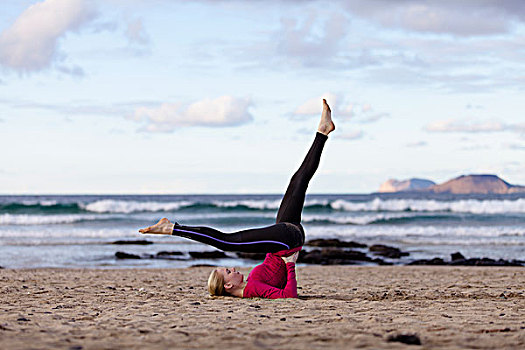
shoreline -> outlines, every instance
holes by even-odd
[[[0,298],[3,311],[0,315],[0,348],[18,349],[36,347],[77,349],[116,348],[185,348],[233,349],[264,348],[295,349],[300,348],[329,349],[348,348],[401,349],[408,345],[387,340],[403,334],[416,336],[424,348],[454,349],[459,348],[489,348],[512,349],[525,347],[525,272],[519,267],[407,266],[301,266],[297,269],[299,298],[275,300],[260,299],[212,298],[207,295],[205,284],[211,267],[152,269],[145,268],[133,269],[0,269]],[[247,274],[250,269],[241,266],[240,271]]]
[[[96,269],[145,268],[182,268],[198,266],[227,266],[231,265],[249,267],[260,263],[265,259],[266,253],[225,252],[199,243],[194,243],[194,248],[184,250],[171,245],[169,249],[161,249],[155,245],[159,242],[143,239],[128,240],[111,241],[102,245],[106,250],[105,263],[93,264],[79,264],[79,260],[68,264],[46,265],[30,265],[24,264],[18,265],[0,264],[0,268],[92,268]],[[466,257],[459,251],[455,251],[447,257],[443,255],[422,257],[421,255],[414,257],[410,251],[405,251],[395,246],[376,243],[371,245],[354,241],[345,241],[335,238],[322,238],[310,240],[305,243],[297,261],[300,266],[382,266],[386,265],[401,266],[411,265],[426,266],[525,266],[525,261],[511,258],[472,257]],[[199,247],[206,250],[195,250]],[[89,258],[83,255],[84,260]],[[69,258],[76,257],[72,254]]]

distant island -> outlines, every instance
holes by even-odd
[[[412,178],[413,179],[403,180],[400,181],[395,179],[390,179],[381,185],[379,191],[383,193],[388,192],[415,191],[414,190],[426,189],[436,184],[433,181],[424,179]]]
[[[485,174],[480,175],[463,175],[440,184],[435,184],[433,181],[424,179],[412,179],[400,181],[393,179],[388,180],[380,186],[379,192],[383,193],[388,192],[402,192],[411,191],[439,193],[462,194],[500,194],[525,193],[525,186],[512,185],[495,175]]]

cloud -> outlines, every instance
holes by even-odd
[[[322,111],[322,99],[326,99],[328,103],[331,107],[334,114],[336,110],[333,107],[337,108],[339,99],[338,95],[328,92],[326,92],[318,97],[312,98],[308,100],[296,108],[292,114],[295,116],[305,116],[320,115]]]
[[[458,36],[482,36],[507,33],[512,30],[513,22],[525,21],[525,8],[521,0],[495,0],[473,1],[455,1],[451,0],[437,1],[401,0],[370,0],[366,1],[350,0],[343,3],[350,13],[377,23],[385,27],[396,28],[417,32],[443,34],[450,34]]]
[[[431,123],[424,127],[424,130],[431,132],[446,132],[473,133],[485,133],[509,131],[516,132],[525,132],[525,124],[507,124],[497,121],[486,121],[464,120],[456,120],[450,119],[448,120],[438,121]]]
[[[67,67],[69,66],[65,66],[59,65],[61,66],[57,66],[57,70],[65,74],[72,75],[72,76],[81,77],[85,75],[84,71],[81,67],[77,66]]]
[[[364,135],[363,131],[361,130],[356,130],[352,131],[339,133],[337,134],[337,138],[348,140],[354,140],[361,139]]]
[[[509,130],[521,133],[525,133],[525,123],[515,123],[517,124],[507,125],[507,127]]]
[[[525,70],[523,50],[525,43],[521,22],[525,19],[525,9],[522,0],[512,1],[507,0],[499,1],[488,0],[472,1],[361,0],[307,1],[268,1],[270,9],[278,3],[285,11],[283,17],[276,27],[267,26],[268,30],[259,31],[261,37],[254,37],[250,40],[221,38],[195,43],[192,49],[195,59],[195,65],[226,57],[240,70],[255,69],[290,72],[299,72],[317,79],[348,79],[354,82],[368,82],[379,85],[409,87],[421,87],[449,92],[473,92],[516,89],[521,91],[525,85],[525,76],[518,74]],[[261,2],[253,1],[242,7],[256,10]],[[208,6],[218,6],[222,1],[205,1]],[[213,58],[204,60],[205,55]]]
[[[356,122],[363,123],[369,123],[374,122],[390,115],[387,113],[377,113],[372,106],[368,104],[348,103],[343,95],[326,92],[318,97],[316,97],[308,100],[296,108],[292,113],[292,117],[315,116],[319,116],[322,110],[322,99],[326,99],[331,107],[332,113],[335,116],[341,121],[347,119],[354,118]]]
[[[135,110],[134,114],[127,118],[141,122],[146,122],[142,130],[150,132],[170,132],[178,128],[195,126],[214,127],[224,127],[241,125],[252,121],[253,117],[249,111],[252,104],[251,100],[246,98],[236,98],[229,96],[224,96],[214,99],[206,99],[193,103],[186,107],[181,103],[164,103],[157,108],[140,107]]]
[[[461,144],[458,149],[468,151],[476,151],[492,149],[493,147],[492,145],[482,144],[477,144],[465,145]]]
[[[368,110],[370,111],[366,111],[362,112],[357,121],[361,123],[372,123],[389,116],[389,113],[379,113],[372,111],[374,110]]]
[[[406,144],[406,146],[411,148],[422,147],[427,145],[427,142],[425,141],[417,141],[415,142],[411,142]]]
[[[294,14],[293,9],[281,20],[280,27],[273,34],[270,40],[253,46],[253,59],[268,65],[268,61],[275,65],[280,66],[303,67],[309,69],[319,68],[325,74],[331,70],[348,70],[361,69],[367,67],[381,66],[385,59],[392,59],[392,50],[380,51],[383,49],[381,40],[370,39],[367,34],[359,33],[360,28],[353,25],[346,11],[341,7],[340,2],[329,3],[329,9],[319,10],[318,2],[312,1],[312,6],[306,8],[303,4],[295,9],[300,10]]]
[[[300,58],[300,63],[309,66],[316,66],[323,65],[336,59],[342,39],[347,36],[346,24],[348,20],[346,16],[342,13],[333,12],[326,16],[319,15],[319,12],[311,10],[307,17],[300,20],[295,17],[289,17],[281,19],[281,28],[276,34],[276,53],[290,58]]]
[[[481,110],[479,109],[484,109],[484,107],[480,105],[473,105],[469,103],[470,104],[467,104],[465,108],[468,109],[476,109]]]
[[[62,104],[56,104],[44,103],[36,101],[10,99],[0,98],[0,104],[4,104],[16,109],[22,109],[45,110],[54,112],[68,117],[77,116],[116,116],[131,115],[136,108],[149,106],[151,107],[158,106],[160,102],[147,100],[139,101],[117,102],[103,104],[95,103],[87,103],[84,101],[73,101],[65,102]]]
[[[106,31],[110,32],[114,32],[118,29],[119,25],[118,21],[112,20],[108,20],[110,21],[100,21],[92,24],[92,32],[94,33],[98,33]]]
[[[59,39],[63,37],[69,32],[77,30],[96,17],[96,13],[90,2],[83,0],[47,0],[30,6],[18,17],[12,25],[0,34],[0,63],[4,66],[20,72],[29,72],[42,70],[48,67],[61,56],[58,51]]]
[[[445,120],[443,121],[438,121],[427,125],[425,128],[426,131],[435,132],[466,132],[470,133],[487,132],[497,132],[504,131],[505,127],[502,123],[493,121],[491,122],[462,121],[452,120]]]
[[[236,98],[229,96],[223,96],[215,99],[205,99],[188,105],[181,103],[162,103],[158,101],[152,101],[146,100],[140,101],[117,102],[108,104],[84,103],[73,101],[62,104],[51,104],[25,100],[0,99],[0,105],[4,104],[16,109],[50,110],[68,117],[79,116],[100,116],[104,117],[113,116],[124,117],[143,124],[142,131],[161,132],[170,132],[178,128],[194,126],[219,127],[238,126],[252,121],[253,117],[249,110],[253,104],[249,98]]]
[[[150,39],[145,29],[141,19],[137,18],[127,23],[125,34],[130,44],[134,44],[145,45],[149,44]]]
[[[516,150],[520,150],[525,151],[525,144],[511,143],[512,144],[507,144],[507,146],[509,149]]]

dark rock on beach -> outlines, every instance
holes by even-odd
[[[448,265],[473,266],[522,266],[523,262],[515,260],[510,261],[503,259],[496,260],[484,257],[486,258],[476,258],[464,259],[454,260]]]
[[[375,253],[373,254],[378,255],[386,257],[393,259],[398,259],[402,257],[403,256],[407,256],[410,254],[407,252],[402,252],[399,248],[387,246],[385,245],[377,244],[369,247],[370,252]]]
[[[459,252],[455,252],[457,253],[452,253],[451,255],[451,259],[452,261],[465,260],[465,257]]]
[[[379,265],[394,265],[394,263],[392,262],[388,262],[383,260],[379,258],[374,258],[370,261]]]
[[[224,252],[220,251],[212,251],[208,252],[189,252],[189,254],[192,258],[197,259],[215,259],[228,258],[228,257]]]
[[[316,247],[321,248],[308,251],[301,251],[297,261],[301,263],[327,265],[350,265],[364,263],[375,263],[381,265],[388,265],[391,264],[382,260],[383,259],[369,257],[366,253],[359,251],[348,249],[349,248],[366,248],[368,245],[352,241],[342,241],[338,239],[315,239],[306,242],[304,246]]]
[[[341,241],[338,239],[316,239],[308,241],[304,244],[307,246],[318,247],[329,247],[350,248],[365,248],[368,246],[367,245],[352,241],[349,242]]]
[[[379,265],[391,265],[393,264],[378,258],[370,258],[365,253],[351,250],[346,250],[333,247],[325,248],[308,251],[301,251],[297,261],[298,263],[328,265],[349,265],[358,264],[362,262],[366,262],[375,263]],[[266,253],[237,253],[238,258],[260,261],[264,260],[266,256]]]
[[[407,264],[408,265],[449,265],[443,259],[439,258],[435,258],[431,259],[422,259],[413,261]]]
[[[390,342],[399,342],[410,345],[421,345],[421,342],[419,337],[415,334],[395,334],[388,336],[387,341]]]
[[[362,252],[350,250],[345,250],[337,248],[324,248],[322,249],[316,249],[308,252],[302,251],[299,255],[297,262],[302,263],[326,265],[344,265],[355,264],[361,262],[378,262],[368,256]]]
[[[153,259],[174,260],[185,260],[184,254],[182,252],[174,251],[160,251],[153,256],[149,257]]]
[[[416,260],[407,264],[410,265],[440,265],[463,266],[525,266],[525,261],[517,260],[510,260],[501,259],[497,260],[485,257],[483,258],[472,258],[466,259],[461,253],[458,252],[451,254],[451,261],[447,262],[440,258],[426,259]]]
[[[182,260],[187,260],[187,257],[184,257],[184,253],[176,251],[161,251],[155,254],[144,254],[138,255],[119,251],[114,254],[117,259],[147,259]],[[212,251],[198,252],[194,251],[189,253],[191,259],[214,259],[229,258],[224,252],[220,251]]]
[[[183,255],[183,253],[178,251],[161,251],[157,253],[156,252],[156,257],[167,256],[179,256]]]
[[[133,254],[126,253],[124,252],[120,252],[120,251],[115,253],[115,257],[118,259],[141,259],[141,257],[137,255]]]
[[[145,240],[118,240],[113,242],[110,244],[121,245],[148,245],[153,244],[153,242]]]

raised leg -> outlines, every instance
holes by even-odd
[[[292,177],[279,208],[276,220],[277,223],[283,222],[287,222],[295,224],[300,224],[301,220],[301,215],[304,204],[306,191],[310,181],[318,167],[323,148],[329,133],[336,129],[331,117],[331,111],[325,99],[323,100],[323,110],[318,130],[312,145],[298,170]]]

